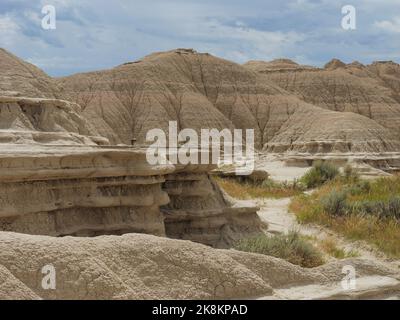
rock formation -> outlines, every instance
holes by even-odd
[[[159,165],[150,165],[146,158],[146,149],[109,145],[108,139],[96,136],[96,132],[80,114],[80,105],[55,99],[11,97],[0,97],[0,178],[0,230],[55,236],[93,236],[105,234],[120,234],[134,232],[181,238],[187,238],[214,246],[226,247],[241,236],[259,232],[260,228],[255,206],[248,206],[243,208],[227,201],[207,174],[213,167],[209,165],[177,168],[171,164]],[[248,219],[249,225],[243,222],[240,215]],[[171,205],[169,194],[174,201]],[[203,228],[195,226],[203,223]],[[191,215],[190,220],[185,214]],[[175,181],[176,188],[172,188]]]
[[[294,94],[304,101],[319,107],[342,113],[346,112],[346,117],[350,116],[350,113],[361,115],[359,122],[363,126],[368,126],[368,123],[362,123],[363,119],[368,118],[385,128],[389,129],[397,140],[399,140],[400,132],[400,105],[396,99],[396,94],[381,81],[378,81],[378,76],[367,76],[367,73],[362,74],[359,70],[358,75],[348,71],[360,68],[359,64],[352,64],[347,71],[347,65],[340,61],[335,59],[325,65],[324,69],[313,68],[309,69],[303,68],[291,69],[287,70],[280,68],[269,67],[268,63],[258,64],[256,68],[248,66],[254,71],[257,69],[265,78],[273,82],[285,90]],[[342,124],[338,125],[332,120],[332,124],[327,128],[328,130],[335,126],[338,132],[344,129],[351,130],[352,126]],[[371,70],[376,67],[370,66]],[[387,152],[392,148],[388,147]],[[368,74],[373,73],[368,70]],[[314,136],[317,140],[319,136]],[[361,70],[366,68],[361,67]]]
[[[165,216],[165,220],[166,232],[169,237],[181,239],[185,239],[222,248],[228,247],[242,237],[248,237],[256,234],[260,232],[260,221],[254,217],[257,210],[252,202],[238,201],[232,199],[221,191],[214,181],[205,172],[201,173],[188,173],[184,171],[167,176],[164,186],[164,190],[168,193],[171,201],[167,205],[162,208]]]
[[[343,277],[342,266],[351,264],[357,269],[358,284],[371,275],[381,275],[382,279],[390,280],[380,291],[398,292],[400,283],[396,278],[396,270],[360,259],[349,259],[332,263],[312,269],[305,269],[291,264],[283,260],[267,256],[230,250],[218,250],[188,241],[176,240],[148,235],[128,234],[121,236],[103,236],[92,238],[67,237],[59,238],[0,232],[0,281],[0,298],[33,299],[213,299],[246,298],[291,298],[288,287],[292,287],[295,298],[307,298],[298,294],[312,291],[314,298],[327,292],[318,292],[318,286],[329,285],[338,288]],[[42,267],[52,265],[56,274],[55,282],[56,290],[45,290],[42,286]],[[340,290],[342,294],[357,297],[357,291],[344,292]],[[374,292],[363,291],[368,294],[373,296]]]

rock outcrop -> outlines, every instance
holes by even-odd
[[[59,238],[0,232],[0,279],[6,279],[0,282],[0,298],[53,299],[218,299],[241,298],[301,298],[308,297],[299,295],[302,290],[309,294],[308,285],[329,285],[340,290],[340,294],[345,294],[339,285],[343,278],[342,269],[343,265],[351,265],[356,268],[360,283],[364,277],[371,275],[381,275],[391,280],[392,295],[399,286],[399,281],[395,280],[398,271],[360,259],[348,259],[311,269],[305,269],[291,264],[283,260],[263,255],[241,252],[234,250],[218,250],[188,241],[177,240],[140,234],[128,234],[121,236],[103,236],[91,238],[67,237]],[[42,286],[43,276],[42,269],[50,265],[55,273],[55,290],[45,290]],[[291,294],[289,287],[294,290]]]
[[[252,202],[239,201],[232,199],[221,191],[217,184],[209,177],[207,173],[188,173],[183,171],[173,174],[167,176],[164,189],[168,194],[171,200],[168,205],[164,206],[162,210],[165,216],[166,233],[169,237],[181,239],[185,239],[221,248],[229,247],[238,240],[243,237],[248,237],[260,233],[260,222],[255,213],[259,209],[254,207]]]
[[[255,206],[240,207],[225,200],[218,188],[209,178],[208,173],[213,165],[177,167],[168,163],[161,165],[150,165],[146,157],[146,149],[134,148],[126,146],[111,146],[106,138],[95,136],[96,132],[80,114],[80,105],[53,99],[39,99],[8,97],[0,97],[0,230],[40,235],[63,236],[94,236],[107,234],[142,233],[179,238],[185,238],[219,247],[228,246],[241,236],[259,232],[260,226]],[[248,227],[240,225],[243,216],[249,220]],[[191,220],[184,216],[184,211],[191,216]],[[171,188],[175,180],[177,188]],[[202,229],[195,226],[203,224]],[[220,230],[229,230],[229,234]],[[181,194],[176,194],[178,188]]]

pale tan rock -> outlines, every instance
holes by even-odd
[[[333,59],[322,69],[315,68],[311,69],[299,68],[295,70],[291,69],[285,70],[266,69],[265,65],[252,65],[251,70],[258,71],[263,77],[279,86],[283,89],[294,94],[304,101],[316,106],[345,114],[340,116],[344,119],[338,123],[336,113],[327,114],[321,111],[321,117],[314,112],[313,119],[317,127],[327,135],[332,134],[324,129],[340,134],[343,130],[350,131],[355,124],[359,127],[365,127],[366,143],[369,139],[367,130],[373,125],[370,120],[389,130],[397,140],[400,133],[400,106],[399,101],[389,85],[390,81],[381,81],[385,76],[381,79],[377,74],[377,64],[365,67],[357,63],[347,65],[337,59]],[[379,144],[388,151],[395,151],[391,145],[392,136],[385,137],[387,132],[381,132],[379,140],[383,139]],[[398,74],[398,68],[391,64],[389,73]],[[315,134],[313,140],[323,140],[319,134]],[[329,124],[319,122],[329,117]],[[349,113],[361,115],[358,119]],[[353,138],[347,134],[347,139],[352,140]],[[384,145],[387,139],[390,145]],[[353,139],[358,140],[357,135]]]
[[[263,297],[282,298],[284,288],[295,288],[291,293],[286,291],[285,296],[292,297],[298,295],[297,288],[313,285],[332,287],[339,286],[343,278],[342,269],[343,265],[353,265],[360,277],[383,275],[394,278],[399,277],[395,270],[360,259],[348,259],[311,269],[306,269],[291,264],[283,260],[263,255],[241,252],[234,250],[218,250],[188,241],[176,240],[141,234],[128,234],[120,236],[103,236],[91,238],[65,237],[59,238],[0,232],[0,266],[0,277],[5,276],[6,282],[0,285],[0,297],[12,299],[24,298],[63,299],[196,299],[259,298]],[[45,290],[42,286],[43,277],[42,268],[48,265],[54,266],[56,283],[56,290]]]
[[[59,89],[52,79],[41,70],[35,66],[17,57],[11,53],[1,48],[0,49],[0,96],[6,95],[9,96],[24,96],[36,98],[54,98],[58,96]]]
[[[178,173],[173,175],[168,175],[164,188],[170,197],[170,201],[167,205],[162,207],[165,218],[166,235],[171,238],[175,238],[195,241],[215,247],[224,248],[230,247],[241,238],[262,233],[262,224],[257,214],[258,208],[253,202],[242,202],[234,200],[220,190],[219,186],[207,175],[203,173],[196,176]]]

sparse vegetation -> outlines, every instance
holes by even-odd
[[[300,181],[308,188],[314,188],[322,185],[328,181],[332,180],[339,175],[339,171],[337,167],[333,164],[329,162],[325,161],[317,161],[309,171],[302,177]]]
[[[337,259],[342,259],[359,256],[359,254],[355,251],[354,250],[348,251],[338,247],[333,239],[330,238],[326,238],[318,243],[319,248],[320,248],[329,255]]]
[[[243,251],[268,255],[284,259],[292,263],[305,267],[314,267],[324,263],[321,253],[306,239],[297,232],[296,231],[292,231],[285,235],[275,235],[270,237],[266,235],[262,235],[255,237],[241,240],[236,244],[235,249]]]
[[[304,223],[316,223],[327,226],[353,240],[364,240],[372,244],[390,256],[400,258],[400,177],[388,178],[382,178],[373,182],[342,178],[331,180],[311,195],[304,195],[298,196],[291,202],[291,210],[296,213],[298,221]]]
[[[339,216],[344,214],[346,211],[346,192],[344,191],[338,191],[334,189],[334,190],[325,196],[321,198],[321,204],[325,212],[326,212],[331,215]]]
[[[290,183],[282,183],[276,182],[270,179],[267,179],[261,182],[253,182],[249,180],[241,180],[234,178],[229,178],[215,177],[216,182],[218,183],[221,188],[231,196],[238,199],[270,198],[276,198],[289,197],[300,194],[304,189],[302,185],[297,181]]]

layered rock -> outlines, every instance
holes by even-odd
[[[163,175],[174,170],[172,166],[157,167],[148,165],[144,151],[106,146],[108,139],[92,136],[93,132],[85,119],[79,115],[79,106],[64,101],[44,99],[14,98],[2,97],[0,101],[1,126],[0,137],[0,202],[0,229],[33,234],[43,234],[55,236],[72,235],[91,236],[101,234],[117,234],[129,232],[145,232],[165,236],[164,220],[158,208],[169,201],[168,195],[160,188],[164,180]]]
[[[231,199],[225,194],[220,189],[214,181],[208,176],[207,172],[197,173],[178,172],[178,173],[167,175],[164,189],[168,194],[171,200],[170,203],[162,208],[165,217],[166,235],[172,238],[184,239],[202,243],[221,248],[229,247],[239,239],[243,237],[248,237],[260,233],[261,223],[256,213],[258,210],[252,202],[238,201]]]
[[[281,88],[294,94],[304,101],[322,108],[338,112],[351,112],[372,120],[378,124],[388,129],[395,135],[397,140],[399,140],[400,134],[400,104],[395,98],[393,91],[380,80],[377,75],[373,76],[371,71],[353,71],[365,69],[362,65],[355,63],[348,66],[339,60],[333,59],[322,69],[315,68],[309,69],[304,68],[290,69],[276,69],[265,64],[254,67],[248,66],[254,71],[258,71],[262,76],[280,86]],[[344,129],[351,129],[351,126],[336,125],[332,120],[330,126],[335,128],[336,132]],[[313,137],[318,140],[318,136]],[[387,149],[387,151],[395,151],[393,150]]]
[[[300,65],[287,59],[279,59],[271,62],[253,61],[242,66],[205,54],[198,53],[192,50],[179,49],[172,51],[152,54],[139,61],[122,65],[110,70],[71,76],[57,81],[64,90],[65,98],[80,97],[81,102],[86,106],[84,114],[93,120],[93,124],[101,133],[113,141],[127,143],[133,138],[143,142],[146,131],[154,127],[167,129],[168,120],[178,121],[178,129],[191,128],[198,130],[202,128],[251,128],[255,130],[256,147],[271,152],[325,153],[334,152],[378,152],[382,153],[397,152],[400,139],[400,106],[394,97],[391,89],[382,85],[382,81],[368,75],[363,79],[344,70],[342,61],[333,60],[323,69]],[[113,107],[105,109],[105,105]]]
[[[178,49],[173,51],[154,53],[136,62],[129,62],[109,70],[74,75],[59,79],[46,78],[55,94],[80,105],[85,116],[96,134],[108,138],[112,144],[142,144],[149,129],[158,128],[168,131],[168,121],[177,121],[178,129],[192,128],[198,131],[203,128],[255,129],[256,148],[276,152],[306,152],[314,154],[317,149],[326,153],[347,150],[354,153],[365,152],[389,153],[398,151],[398,142],[400,138],[400,111],[397,89],[398,69],[396,64],[378,62],[366,67],[359,63],[346,64],[334,59],[324,69],[301,65],[287,59],[278,59],[271,62],[254,61],[241,65],[188,49]],[[0,78],[0,84],[5,88],[9,82],[23,94],[32,95],[32,86],[22,87],[18,77]],[[3,64],[16,69],[14,56],[3,51]],[[31,67],[20,62],[19,69],[25,70]],[[50,96],[46,90],[41,95]],[[301,129],[297,123],[305,124]]]
[[[256,147],[260,148],[277,134],[286,121],[295,113],[306,113],[309,106],[293,95],[277,87],[268,80],[240,65],[210,55],[189,50],[178,49],[171,51],[152,54],[137,62],[125,64],[109,70],[98,72],[75,75],[57,80],[59,85],[63,90],[63,98],[77,101],[85,106],[84,115],[91,120],[101,134],[116,143],[129,143],[133,138],[143,143],[147,130],[159,127],[168,133],[168,121],[177,121],[179,130],[186,128],[192,128],[198,131],[208,128],[216,128],[220,130],[226,128],[255,129]]]
[[[196,241],[216,246],[230,245],[236,237],[227,238],[219,234],[220,229],[232,229],[238,238],[247,232],[238,229],[237,216],[244,211],[225,201],[216,185],[212,183],[207,174],[213,165],[176,167],[168,162],[160,165],[152,165],[147,161],[146,149],[110,145],[107,139],[95,136],[96,132],[80,114],[80,107],[73,103],[52,99],[41,99],[0,97],[0,230],[54,236],[94,236],[108,234],[121,234],[134,232],[181,238],[191,238]],[[200,185],[192,184],[190,179],[179,187],[183,196],[178,202],[170,181],[194,176],[194,181],[201,181]],[[180,225],[188,220],[181,215],[186,210],[193,215],[192,222],[205,225],[202,230],[186,228],[183,234]],[[247,209],[248,219],[255,225],[247,234],[261,230],[255,207],[250,205]],[[189,193],[198,198],[197,202],[184,197]],[[159,207],[170,208],[168,215]],[[174,203],[166,207],[170,202],[169,192]],[[214,214],[208,214],[215,204]]]

